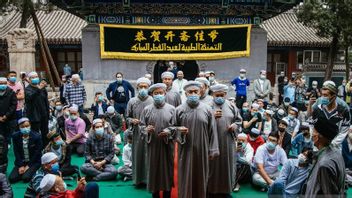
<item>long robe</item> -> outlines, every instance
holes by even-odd
[[[200,97],[200,101],[210,106],[213,104],[213,97],[209,95],[204,95],[206,96]]]
[[[130,124],[132,119],[140,119],[141,117],[142,112],[146,106],[147,106],[153,103],[153,99],[149,96],[146,100],[141,100],[138,96],[133,98],[128,102],[126,111],[127,119],[127,123],[131,128],[133,133],[132,154],[132,164],[133,176],[132,176],[134,184],[137,184],[146,183],[146,176],[147,172],[146,165],[146,144],[141,135],[140,134],[140,127],[139,125],[135,126]]]
[[[167,191],[171,191],[173,184],[173,174],[174,146],[173,141],[175,118],[175,107],[165,102],[165,105],[161,107],[158,107],[153,104],[147,106],[144,110],[142,114],[141,121],[141,125],[144,126],[152,125],[155,127],[155,131],[150,134],[146,131],[142,130],[143,134],[147,143],[147,167],[148,171],[147,176],[147,189],[151,192]],[[164,130],[169,133],[168,137],[162,138],[158,137],[158,133]]]
[[[305,193],[305,198],[324,197],[343,197],[344,190],[344,184],[346,176],[345,167],[344,161],[340,151],[332,146],[328,146],[325,150],[318,154],[318,158],[316,163],[311,171],[310,175],[306,183],[307,187]]]
[[[221,193],[225,194],[231,193],[233,186],[234,188],[235,170],[236,166],[235,165],[235,131],[229,133],[228,127],[233,124],[238,118],[238,111],[235,110],[234,106],[230,104],[230,102],[226,100],[223,105],[218,105],[213,102],[211,106],[214,112],[220,109],[222,110],[222,117],[216,119],[216,123],[218,136],[220,156],[210,162],[210,175],[208,185],[208,192],[214,194]]]
[[[181,97],[179,93],[179,92],[171,87],[171,88],[168,89],[166,93],[165,98],[166,103],[167,103],[175,107],[178,107],[182,102]]]
[[[186,103],[183,104],[176,109],[177,126],[183,126],[189,129],[188,135],[181,135],[179,142],[178,153],[178,198],[202,198],[206,197],[207,186],[209,173],[209,156],[218,156],[219,154],[218,138],[214,116],[211,107],[201,102],[200,102],[197,107],[192,108]]]

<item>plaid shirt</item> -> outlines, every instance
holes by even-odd
[[[71,83],[66,86],[65,95],[66,100],[69,105],[75,104],[79,106],[83,105],[86,100],[86,92],[84,87],[81,83],[77,85],[75,85],[72,83]]]
[[[95,134],[90,134],[90,135],[86,142],[85,147],[85,152],[86,162],[90,162],[91,158],[92,159],[96,161],[101,161],[105,159],[109,164],[113,158],[115,153],[114,148],[114,140],[112,136],[108,134],[104,133],[103,137],[100,139],[97,138]]]

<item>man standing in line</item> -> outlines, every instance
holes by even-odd
[[[180,94],[174,89],[172,85],[173,85],[174,74],[171,72],[167,72],[169,71],[162,73],[161,78],[162,78],[162,82],[167,86],[167,89],[165,97],[166,102],[174,106],[175,107],[179,106],[182,102]]]
[[[177,80],[176,78],[173,82],[173,88],[177,90],[181,96],[182,103],[186,101],[186,97],[185,93],[183,89],[183,86],[188,82],[186,81],[188,80],[184,79],[184,75],[183,71],[178,71],[177,74]]]
[[[241,68],[239,77],[235,78],[231,83],[233,85],[236,92],[236,104],[237,108],[241,109],[243,105],[243,103],[247,101],[247,87],[250,86],[250,82],[246,77],[246,70]]]

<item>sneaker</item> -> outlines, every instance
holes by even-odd
[[[235,189],[234,187],[233,192],[239,192],[240,188],[240,185],[238,184],[236,184]]]
[[[123,181],[125,182],[128,181],[128,177],[124,177]]]
[[[261,188],[260,191],[262,192],[266,192],[267,191],[266,188]]]

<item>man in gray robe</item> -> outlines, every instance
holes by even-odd
[[[129,127],[133,134],[132,153],[132,166],[133,176],[132,176],[134,184],[138,187],[141,187],[141,185],[146,184],[146,176],[147,172],[146,165],[146,143],[142,139],[140,135],[140,122],[141,114],[144,108],[148,105],[153,104],[153,99],[148,94],[148,89],[151,83],[149,79],[142,77],[137,80],[137,84],[138,96],[134,97],[128,102],[126,112],[127,118],[126,120]]]
[[[306,185],[307,185],[304,196],[307,198],[316,197],[333,197],[335,198],[344,197],[345,190],[344,186],[346,174],[344,161],[340,151],[331,144],[332,140],[337,136],[338,132],[338,126],[333,122],[323,118],[319,118],[314,125],[314,129],[312,137],[314,144],[319,150],[317,158],[312,170],[309,175]]]
[[[143,128],[142,132],[145,137],[144,139],[147,143],[147,167],[148,171],[147,178],[147,189],[153,193],[153,198],[159,197],[159,192],[163,190],[163,198],[171,198],[171,189],[173,185],[173,172],[174,150],[173,139],[175,132],[175,127],[172,126],[175,124],[175,107],[165,102],[166,85],[162,83],[157,83],[150,87],[149,91],[152,95],[154,100],[153,104],[147,106],[142,113],[141,121],[141,125]]]
[[[170,72],[166,71],[168,72],[163,72],[161,76],[162,80],[163,83],[167,86],[165,98],[167,104],[168,103],[175,107],[179,106],[182,103],[181,96],[177,90],[173,89],[172,85],[173,85],[174,74],[171,72]]]
[[[225,99],[228,89],[228,85],[219,84],[211,86],[212,95],[214,99],[211,105],[216,121],[217,131],[218,135],[219,147],[220,156],[217,158],[209,162],[210,164],[210,175],[208,185],[208,193],[217,197],[230,197],[230,194],[234,185],[235,173],[236,168],[235,164],[236,160],[234,159],[235,153],[235,132],[238,128],[236,122],[237,121],[241,121],[238,111],[236,111],[235,106]]]
[[[206,79],[208,78],[200,77],[198,78],[197,78],[194,80],[201,83],[200,97],[200,101],[208,105],[211,105],[213,102],[213,97],[209,95],[209,90],[210,82]]]
[[[187,101],[176,109],[176,117],[179,135],[178,160],[178,198],[202,198],[206,197],[207,187],[209,175],[209,159],[213,160],[219,154],[218,137],[216,129],[215,119],[211,107],[199,101],[201,85],[199,82],[190,81],[185,85],[184,90],[186,91]]]

